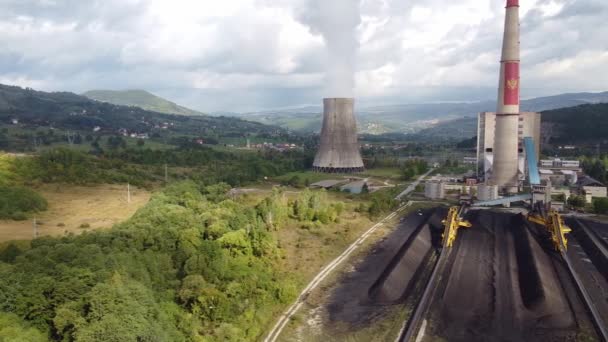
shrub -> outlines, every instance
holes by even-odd
[[[19,186],[0,186],[0,219],[6,219],[23,220],[27,219],[27,214],[46,210],[48,205],[46,200],[41,195],[30,189]]]

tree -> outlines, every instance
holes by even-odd
[[[296,174],[291,177],[287,183],[290,186],[298,188],[302,186],[302,182],[300,176]]]
[[[412,179],[416,174],[416,172],[410,167],[406,167],[408,168],[403,169],[402,174],[402,179],[406,181],[408,181]]]
[[[225,233],[218,241],[223,247],[228,249],[232,254],[236,254],[249,255],[252,253],[252,249],[250,241],[248,238],[247,233],[243,228],[239,230]]]
[[[560,193],[562,194],[559,194],[555,196],[555,200],[561,202],[565,202],[566,200],[566,195],[564,193]]]
[[[607,172],[605,163],[601,160],[597,159],[585,159],[582,164],[584,172],[588,174],[591,177],[599,181],[600,182],[605,183],[607,179]]]
[[[67,335],[79,341],[125,341],[184,340],[172,325],[169,318],[162,311],[152,292],[140,283],[124,279],[116,273],[108,283],[102,283],[95,286],[82,302],[68,302],[57,310],[57,314],[53,321],[61,335]]]
[[[126,141],[120,136],[109,136],[107,140],[108,147],[111,149],[117,149],[121,147],[124,148],[126,147]]]
[[[21,320],[18,316],[11,314],[0,312],[0,341],[7,342],[18,342],[22,341],[35,342],[44,342],[48,340],[45,335],[25,322]]]
[[[593,204],[594,212],[598,214],[608,214],[608,198],[593,198]]]
[[[13,243],[11,243],[2,250],[0,250],[0,261],[7,262],[7,263],[14,262],[17,257],[22,254],[22,252],[20,248]]]
[[[569,205],[576,209],[580,209],[585,207],[586,203],[585,197],[583,196],[571,195],[568,199],[568,201],[567,201]]]
[[[143,147],[145,143],[146,142],[142,139],[137,140],[137,143],[136,143],[138,147]]]

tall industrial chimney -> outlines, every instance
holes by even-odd
[[[498,186],[502,191],[513,193],[517,192],[518,186],[518,126],[520,107],[520,77],[519,73],[520,69],[519,15],[519,0],[507,0],[505,24],[500,73],[497,111],[495,131],[494,158],[490,183]]]
[[[347,173],[362,172],[364,168],[357,140],[357,126],[354,114],[354,98],[326,98],[323,100],[324,108],[324,113],[320,141],[320,147],[316,155],[313,165],[313,170],[318,172],[335,173]]]

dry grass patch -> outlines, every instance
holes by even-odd
[[[48,202],[49,206],[48,210],[37,215],[38,227],[38,235],[61,235],[67,232],[78,233],[92,229],[108,228],[131,217],[138,209],[146,204],[150,198],[151,192],[131,186],[131,202],[127,203],[126,185],[118,185],[78,186],[52,184],[42,186],[36,189]],[[0,241],[17,240],[25,240],[33,238],[33,220],[22,221],[0,220]]]

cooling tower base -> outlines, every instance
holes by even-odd
[[[339,168],[329,167],[325,167],[313,166],[313,171],[315,172],[324,173],[345,174],[360,173],[364,171],[366,169],[363,167]]]

